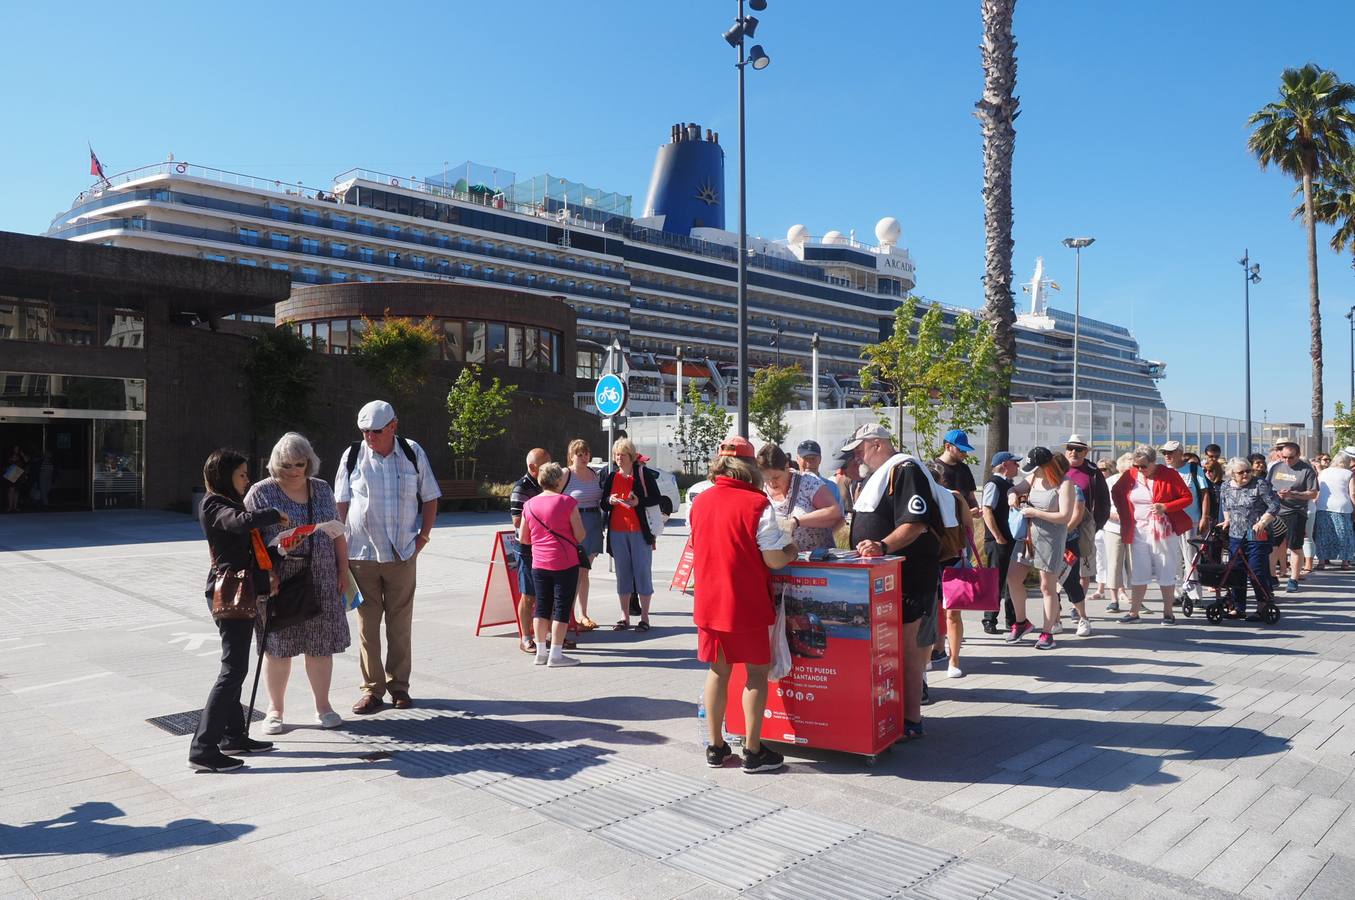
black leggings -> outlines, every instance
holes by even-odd
[[[255,620],[251,619],[217,620],[222,646],[221,667],[201,715],[199,725],[190,748],[190,756],[209,755],[224,739],[233,741],[247,737],[247,727],[241,702],[242,688],[249,671],[251,646],[254,635]]]
[[[1073,555],[1073,561],[1068,564],[1068,569],[1062,582],[1065,593],[1073,604],[1079,604],[1085,602],[1085,589],[1081,583],[1080,560],[1079,549],[1076,543],[1066,545],[1067,551]]]

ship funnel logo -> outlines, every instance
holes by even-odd
[[[700,185],[696,193],[696,199],[710,206],[718,206],[720,202],[719,194],[717,189],[709,178],[704,183]]]

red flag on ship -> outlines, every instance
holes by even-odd
[[[92,149],[92,145],[86,145],[89,146],[90,160],[90,174],[98,177],[102,180],[107,180],[104,171],[103,167],[96,154]]]

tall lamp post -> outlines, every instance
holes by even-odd
[[[1073,407],[1072,424],[1074,433],[1078,432],[1078,388],[1080,345],[1080,252],[1082,248],[1087,247],[1094,243],[1095,238],[1088,237],[1067,238],[1062,241],[1064,246],[1075,250],[1076,258],[1075,293],[1075,307],[1072,386],[1072,395]]]
[[[1250,454],[1253,449],[1253,437],[1251,403],[1250,329],[1250,316],[1249,293],[1250,286],[1261,281],[1259,264],[1251,261],[1248,250],[1244,249],[1244,257],[1238,262],[1244,268],[1244,342],[1245,376],[1246,453]]]
[[[1352,306],[1345,316],[1350,323],[1351,361],[1350,384],[1350,405],[1347,410],[1348,413],[1355,412],[1355,306]]]
[[[739,142],[738,167],[739,198],[737,308],[737,404],[736,427],[739,435],[748,435],[747,280],[746,171],[745,86],[745,67],[751,65],[756,70],[763,70],[771,61],[761,45],[752,45],[745,57],[745,38],[753,38],[759,19],[745,14],[745,0],[738,0],[738,15],[733,26],[722,35],[728,44],[737,50],[738,90],[738,120]],[[764,11],[768,0],[746,0],[748,7],[755,11]]]

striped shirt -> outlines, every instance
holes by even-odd
[[[439,498],[441,493],[425,453],[415,441],[408,441],[418,461],[417,470],[397,444],[388,455],[375,454],[363,441],[358,447],[359,458],[349,479],[346,450],[341,457],[335,481],[335,498],[337,502],[350,504],[346,521],[349,559],[385,562],[411,559],[423,519],[419,498],[425,502]]]

